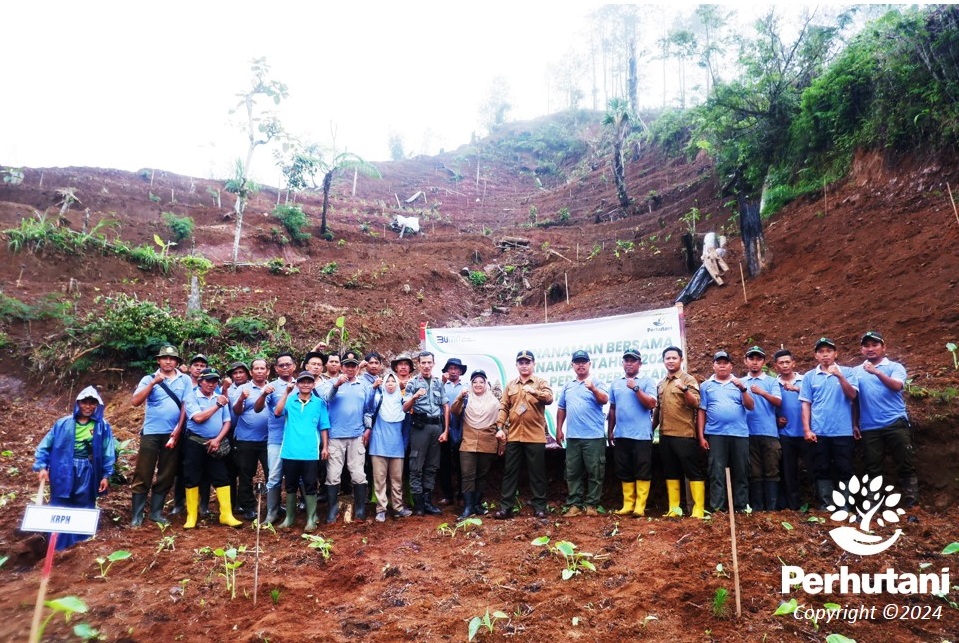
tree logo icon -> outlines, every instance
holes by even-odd
[[[836,544],[850,553],[862,556],[875,555],[891,547],[902,534],[902,530],[897,528],[892,536],[884,540],[878,535],[871,533],[870,525],[873,521],[881,527],[898,522],[904,510],[896,507],[901,499],[901,494],[894,492],[894,487],[890,485],[883,487],[883,479],[881,475],[871,479],[867,473],[860,479],[854,475],[847,483],[839,483],[839,489],[833,491],[832,499],[834,504],[827,506],[827,510],[833,512],[829,519],[837,522],[850,524],[830,530],[830,535]]]

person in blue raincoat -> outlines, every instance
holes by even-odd
[[[110,424],[103,419],[104,403],[95,387],[87,386],[77,396],[73,414],[60,418],[42,440],[35,453],[34,471],[38,472],[38,480],[50,482],[50,504],[54,506],[84,508],[95,508],[97,497],[106,493],[109,487],[109,478],[113,475],[116,457],[114,439]],[[61,551],[89,537],[83,535],[59,534],[56,549]]]

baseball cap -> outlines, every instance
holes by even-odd
[[[190,359],[189,364],[191,365],[196,362],[201,361],[209,364],[209,359],[203,353],[199,353],[194,355]]]
[[[215,369],[211,368],[204,368],[201,372],[197,378],[198,381],[205,380],[217,380],[222,379],[220,375]]]
[[[347,351],[342,355],[340,359],[341,365],[358,365],[360,362],[359,356],[355,352],[351,351]]]
[[[296,381],[298,382],[304,379],[308,379],[315,382],[315,376],[311,372],[307,371],[301,371],[297,377]]]
[[[523,359],[527,359],[531,361],[535,361],[535,356],[531,351],[527,350],[523,350],[518,352],[516,357],[516,361]]]
[[[874,341],[879,343],[884,344],[884,341],[882,337],[878,332],[872,331],[868,331],[862,336],[860,344],[862,344],[868,341]]]
[[[623,358],[631,357],[636,359],[642,362],[642,357],[638,349],[630,348],[624,351]]]
[[[752,355],[757,354],[765,358],[766,356],[765,352],[758,345],[754,345],[746,351],[745,356],[748,357]]]
[[[731,362],[730,354],[726,351],[722,350],[715,353],[713,359],[714,362],[719,360],[724,359]]]
[[[572,362],[583,361],[587,362],[591,359],[588,354],[585,350],[578,350],[573,352],[571,359]]]
[[[834,349],[838,348],[837,347],[834,341],[826,337],[822,337],[816,342],[814,351],[818,349],[823,346],[828,346]]]
[[[479,369],[472,372],[470,376],[470,380],[471,382],[478,377],[480,377],[484,380],[488,380],[486,371]]]

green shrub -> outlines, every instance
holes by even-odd
[[[140,245],[129,250],[129,258],[140,268],[147,271],[158,270],[165,274],[171,271],[176,262],[175,258],[169,256],[164,253],[158,253],[153,246],[147,245]]]
[[[302,230],[308,225],[308,220],[307,216],[299,206],[293,205],[278,205],[273,209],[273,214],[282,224],[292,240],[296,243],[301,244],[308,240],[312,236]]]
[[[266,337],[269,329],[269,325],[265,320],[250,316],[236,316],[227,320],[224,325],[229,336],[238,340],[257,340]]]
[[[172,212],[162,212],[162,218],[169,228],[174,241],[179,243],[192,237],[195,225],[194,220],[189,215],[181,217]]]
[[[469,271],[469,280],[473,286],[477,287],[481,287],[486,284],[488,278],[485,272],[479,271]]]
[[[320,270],[321,273],[325,275],[332,275],[336,273],[338,266],[336,262],[329,262],[323,266]]]

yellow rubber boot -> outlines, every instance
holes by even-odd
[[[704,518],[705,498],[705,481],[690,481],[689,484],[693,502],[693,507],[691,513],[692,517],[701,519]]]
[[[622,487],[624,502],[623,507],[619,510],[613,512],[618,515],[627,515],[633,513],[636,495],[635,483],[631,481],[628,482],[622,482]]]
[[[224,486],[215,489],[219,507],[219,522],[230,527],[239,527],[243,525],[242,521],[238,520],[233,516],[230,495],[230,490],[229,486]]]
[[[199,501],[199,487],[185,488],[186,520],[184,524],[184,529],[190,529],[195,528],[198,519]]]
[[[668,512],[663,516],[668,517],[681,517],[683,513],[681,506],[681,497],[680,493],[681,485],[681,481],[667,479],[666,484],[668,499]]]
[[[635,482],[636,492],[635,507],[633,513],[634,517],[643,517],[645,514],[645,509],[649,495],[650,485],[650,481],[646,480],[638,480]]]

